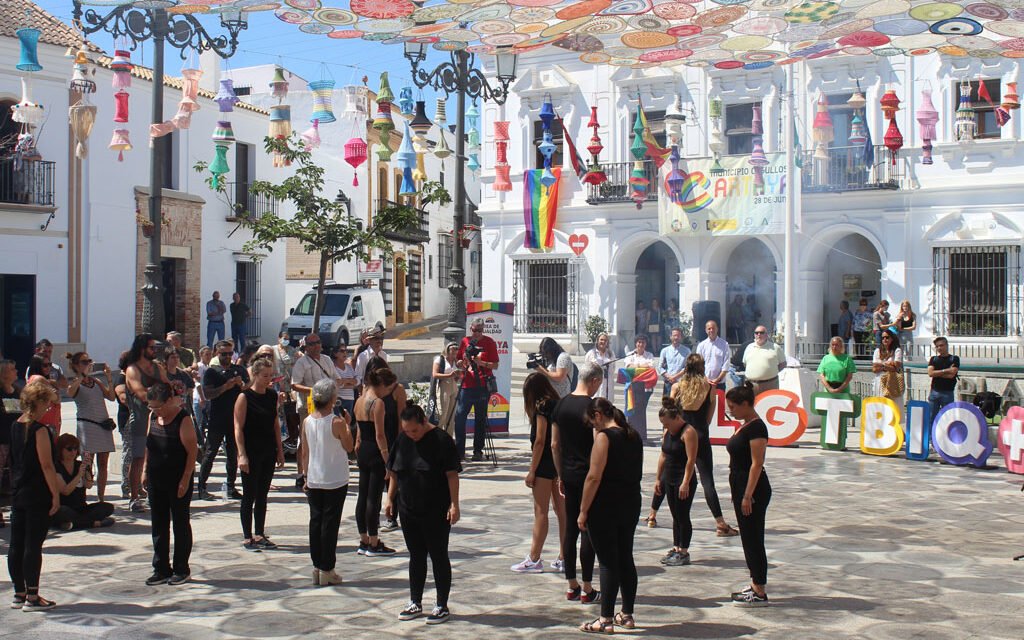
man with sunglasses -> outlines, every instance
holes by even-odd
[[[768,339],[768,333],[765,326],[759,324],[754,331],[754,341],[747,345],[743,355],[743,361],[746,378],[753,384],[755,396],[763,391],[779,389],[779,372],[786,367],[786,360],[783,348]]]
[[[226,481],[223,486],[226,499],[241,499],[242,495],[235,488],[237,472],[237,444],[234,437],[234,407],[236,399],[249,385],[249,377],[245,368],[232,362],[234,346],[230,340],[222,340],[216,343],[214,350],[215,358],[203,376],[202,387],[207,403],[207,428],[206,445],[198,482],[199,500],[217,499],[207,491],[207,482],[222,442],[226,449]]]
[[[499,359],[496,342],[484,333],[485,324],[483,318],[475,318],[470,325],[470,335],[463,338],[457,354],[457,360],[465,371],[457,401],[455,416],[455,429],[457,446],[461,460],[465,458],[466,440],[466,423],[470,410],[474,413],[475,428],[473,446],[474,451],[472,460],[476,462],[484,460],[484,448],[486,441],[486,431],[489,426],[487,412],[488,402],[491,394],[489,387],[494,377],[494,370],[498,367]]]
[[[48,364],[49,368],[46,375],[61,394],[67,390],[69,383],[61,367],[57,364],[52,362],[52,358],[54,345],[50,340],[43,338],[36,343],[34,350],[34,354],[40,357]],[[25,378],[26,380],[30,377],[26,370]]]

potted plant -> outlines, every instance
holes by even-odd
[[[581,346],[587,351],[593,348],[598,336],[602,333],[608,332],[608,323],[601,315],[591,315],[586,320],[584,324],[584,332],[589,340]]]

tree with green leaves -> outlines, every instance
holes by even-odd
[[[294,167],[293,174],[277,184],[260,180],[254,181],[249,188],[249,194],[290,202],[294,205],[295,213],[290,219],[266,212],[258,218],[249,215],[244,203],[235,203],[240,225],[248,229],[253,237],[243,245],[246,252],[272,251],[276,242],[287,238],[296,238],[305,251],[319,256],[319,268],[313,328],[318,328],[325,301],[324,289],[328,265],[336,261],[367,260],[375,249],[383,259],[393,257],[393,248],[385,233],[402,231],[419,226],[419,211],[409,204],[397,203],[379,208],[367,228],[349,212],[349,203],[323,196],[325,169],[314,162],[311,151],[294,134],[288,139],[265,138],[266,153],[277,153]],[[444,206],[452,202],[449,193],[439,182],[428,181],[422,185],[419,194],[421,208],[433,204]],[[230,203],[224,182],[214,187],[212,177],[206,182]],[[201,162],[194,165],[197,171],[205,171],[208,164]]]

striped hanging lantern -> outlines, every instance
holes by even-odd
[[[866,140],[866,135],[865,126],[862,118],[859,113],[855,112],[851,119],[850,132],[848,140],[849,146],[859,148]]]
[[[85,51],[80,49],[76,55],[73,64],[73,74],[70,83],[70,88],[74,91],[84,94],[90,94],[95,92],[97,88],[96,83],[90,77],[90,62]]]
[[[274,74],[270,83],[269,84],[272,96],[280,101],[282,101],[287,98],[289,88],[289,84],[284,75],[284,69],[279,66],[275,66]]]
[[[435,116],[434,121],[439,127],[443,127],[446,123],[446,102],[445,98],[437,98]]]
[[[897,96],[894,89],[888,89],[880,100],[881,109],[885,118],[890,120],[895,118],[901,101]]]
[[[213,176],[212,185],[215,190],[219,189],[221,185],[221,178],[230,171],[227,159],[227,152],[230,147],[235,141],[232,125],[229,121],[218,121],[212,137],[215,147],[215,158],[210,164],[209,169]]]
[[[270,107],[269,130],[269,136],[274,139],[281,140],[286,140],[291,134],[290,109],[290,105],[278,104]],[[286,166],[290,166],[290,162],[281,152],[275,151],[272,158],[273,166],[277,168]]]
[[[971,102],[972,87],[968,81],[963,81],[960,86],[960,94],[958,107],[955,116],[955,134],[958,141],[963,142],[969,142],[973,141],[977,130],[977,116]]]
[[[322,79],[308,83],[309,90],[312,92],[314,102],[313,107],[313,111],[309,121],[318,120],[320,124],[327,124],[335,122],[336,118],[332,108],[333,92],[336,82],[332,79]]]
[[[390,102],[378,102],[378,109],[372,123],[372,128],[380,132],[381,138],[386,138],[395,127],[391,112],[393,107]]]
[[[109,66],[113,72],[112,86],[115,91],[122,91],[131,86],[131,72],[133,68],[130,58],[130,52],[123,50],[115,50],[114,57]]]
[[[1007,91],[1003,93],[1001,106],[1005,109],[1010,111],[1020,109],[1021,104],[1019,100],[1019,96],[1017,92],[1017,82],[1007,82]]]
[[[352,137],[344,146],[344,159],[355,171],[367,158],[367,144],[363,139],[356,137]],[[358,186],[358,175],[354,171],[352,186]]]

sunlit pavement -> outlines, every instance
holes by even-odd
[[[636,635],[648,637],[807,639],[1021,638],[1024,615],[1024,563],[1010,560],[1024,551],[1024,498],[1019,479],[1002,469],[984,470],[828,451],[806,444],[799,448],[769,449],[767,467],[774,489],[767,531],[770,607],[750,610],[731,605],[728,594],[747,583],[739,538],[719,539],[701,494],[694,503],[693,565],[667,568],[657,562],[671,542],[671,515],[663,506],[657,529],[637,528],[636,559],[640,573]],[[472,638],[580,637],[577,624],[597,616],[598,608],[564,601],[564,582],[558,574],[516,575],[508,570],[527,553],[532,521],[532,503],[523,482],[528,458],[527,441],[521,437],[496,441],[500,466],[469,465],[462,482],[462,519],[450,537],[454,576],[450,622],[440,627],[398,621],[397,614],[407,601],[407,555],[369,559],[355,554],[355,481],[346,500],[337,567],[346,582],[338,587],[312,587],[306,539],[307,507],[301,494],[292,488],[292,464],[275,478],[266,529],[281,550],[253,554],[242,549],[237,501],[193,502],[192,518],[196,544],[191,560],[193,582],[179,587],[143,585],[152,570],[148,516],[128,514],[125,501],[117,500],[116,526],[99,531],[54,532],[45,542],[42,594],[60,603],[51,613],[30,613],[0,608],[0,634],[24,638],[91,637],[128,638],[296,637],[311,635],[353,638],[421,637]],[[717,483],[724,504],[729,505],[725,449],[715,447]],[[658,451],[650,447],[645,450],[645,491],[652,485]],[[556,557],[555,518],[543,558],[547,564]],[[386,542],[404,552],[401,533],[381,534]],[[432,606],[432,584],[429,579],[424,606]],[[0,531],[5,553],[10,528]],[[512,431],[526,432],[520,417]],[[119,496],[116,475],[109,492]]]

